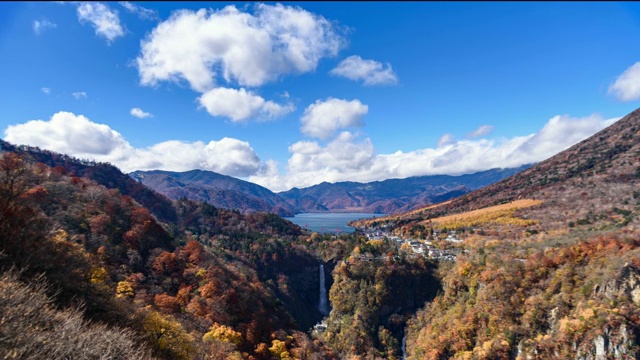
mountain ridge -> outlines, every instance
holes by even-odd
[[[293,216],[299,210],[282,200],[279,196],[267,189],[259,185],[229,176],[220,174],[214,172],[196,169],[184,172],[175,172],[159,170],[143,171],[136,171],[129,174],[130,177],[174,200],[184,197],[194,200],[207,202],[217,207],[240,210],[246,212],[257,212],[261,211],[272,212],[282,216]]]
[[[354,182],[343,182],[331,183],[325,182],[305,188],[294,188],[290,190],[277,193],[292,205],[303,209],[308,212],[351,210],[355,212],[374,213],[394,213],[412,210],[433,203],[447,200],[500,180],[513,174],[526,169],[532,165],[528,164],[515,168],[499,168],[468,174],[454,176],[450,175],[436,175],[418,176],[401,179],[390,179],[366,183]]]

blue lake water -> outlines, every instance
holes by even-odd
[[[298,225],[311,231],[325,233],[349,233],[355,230],[353,227],[347,225],[348,222],[359,219],[386,216],[383,214],[348,213],[347,213],[303,213],[294,216],[296,217],[287,217],[286,219]]]

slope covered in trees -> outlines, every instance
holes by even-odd
[[[443,292],[413,317],[408,326],[407,348],[409,359],[509,359],[541,358],[550,359],[639,358],[640,320],[638,310],[640,303],[640,203],[640,111],[637,110],[590,138],[510,178],[442,204],[396,216],[358,223],[362,226],[386,226],[398,234],[414,233],[419,226],[429,238],[434,231],[445,233],[453,230],[465,241],[457,246],[463,251],[449,269],[441,268]]]
[[[633,113],[591,138],[515,176],[447,202],[395,216],[360,222],[361,226],[375,227],[457,251],[456,261],[433,261],[390,239],[368,239],[358,234],[338,236],[311,234],[271,213],[245,214],[186,199],[171,201],[148,189],[126,194],[128,182],[96,176],[95,168],[109,169],[109,165],[93,164],[34,149],[14,148],[4,142],[0,160],[0,271],[3,281],[0,297],[13,305],[9,308],[0,306],[1,320],[0,352],[20,355],[52,351],[63,353],[96,332],[113,342],[109,350],[94,343],[84,349],[90,353],[111,352],[123,358],[140,355],[169,359],[390,359],[399,358],[403,334],[409,359],[640,358],[640,190],[640,112]],[[324,320],[318,309],[318,264],[332,271],[329,294],[332,310]],[[28,298],[41,304],[43,327],[16,320],[14,309],[34,309]],[[16,333],[27,332],[35,339],[48,339],[46,331],[68,334],[50,348],[35,345]],[[319,320],[327,321],[325,332],[313,333],[306,331]],[[151,204],[163,204],[156,213],[140,205],[152,198]]]
[[[399,250],[390,243],[372,244],[360,235],[331,236],[307,233],[294,224],[270,213],[254,213],[247,215],[186,199],[171,202],[154,193],[160,203],[168,202],[175,217],[174,222],[162,222],[133,198],[88,178],[76,176],[77,170],[104,165],[82,162],[53,153],[49,157],[66,160],[70,170],[59,164],[52,168],[35,160],[31,153],[43,156],[37,148],[28,151],[4,151],[0,156],[0,272],[3,280],[0,296],[8,306],[0,307],[0,353],[29,358],[47,352],[52,359],[80,356],[101,358],[230,359],[336,359],[365,350],[344,351],[355,334],[330,328],[325,339],[307,331],[323,317],[318,310],[318,266],[323,262],[329,272],[344,260],[365,252],[389,255],[388,269],[383,272],[365,264],[350,263],[355,272],[335,271],[326,283],[338,290],[346,282],[360,293],[356,302],[350,293],[331,291],[337,310],[329,319],[337,325],[355,314],[366,325],[359,328],[365,344],[374,344],[376,356],[398,352],[403,326],[410,314],[434,294],[433,264],[405,259],[392,260]],[[367,299],[375,287],[375,311],[365,310],[370,304]],[[392,293],[406,293],[409,300],[398,301]],[[90,336],[105,340],[100,344],[91,342]],[[34,316],[16,317],[16,311]],[[35,307],[42,308],[39,314],[33,314]],[[424,290],[415,292],[416,283]]]
[[[0,268],[11,281],[2,289],[2,296],[15,300],[15,292],[35,291],[41,302],[48,302],[40,294],[44,288],[58,310],[41,315],[53,319],[52,328],[34,327],[34,339],[45,336],[41,331],[58,331],[57,320],[76,326],[65,328],[71,339],[80,339],[83,331],[98,331],[98,321],[113,332],[114,349],[123,352],[122,358],[135,358],[126,354],[150,352],[161,358],[201,358],[206,355],[215,358],[248,357],[269,358],[273,341],[283,341],[292,352],[298,345],[322,353],[323,349],[298,330],[297,320],[311,324],[319,319],[320,313],[297,296],[298,284],[288,279],[286,274],[303,273],[310,268],[317,274],[317,259],[303,247],[292,246],[300,232],[300,228],[272,214],[259,213],[247,216],[201,203],[184,200],[172,205],[178,221],[171,224],[162,224],[130,197],[85,178],[68,175],[68,171],[28,160],[12,152],[0,154],[0,252]],[[47,351],[42,349],[26,350],[14,331],[0,340],[0,352],[19,355],[26,351]],[[17,329],[28,324],[3,323],[3,329]],[[285,302],[297,305],[298,313],[288,311]],[[3,319],[12,319],[10,309],[3,308]],[[220,331],[224,333],[241,334],[229,341]],[[42,288],[32,285],[36,280],[49,284]],[[82,310],[67,310],[78,306]]]

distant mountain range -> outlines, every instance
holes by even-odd
[[[448,200],[465,194],[471,191],[499,181],[527,168],[531,165],[525,165],[518,168],[502,169],[493,169],[476,173],[458,176],[441,175],[412,177],[403,179],[392,179],[367,183],[351,182],[340,182],[332,184],[326,182],[306,188],[301,189],[295,188],[278,194],[294,206],[302,209],[306,212],[324,211],[337,212],[343,211],[373,213],[393,213],[415,209],[426,205]]]
[[[128,174],[133,178],[137,180],[146,186],[155,190],[174,200],[184,197],[193,200],[206,202],[218,207],[230,209],[237,209],[243,212],[258,212],[262,211],[275,213],[281,216],[292,216],[301,211],[271,191],[259,185],[210,171],[194,170],[183,172],[175,172],[154,170],[152,171],[138,171]]]
[[[368,183],[348,182],[340,182],[332,184],[326,182],[303,189],[294,188],[277,194],[259,185],[209,171],[195,170],[185,172],[153,171],[138,171],[128,174],[134,179],[174,200],[184,197],[194,200],[208,202],[218,207],[238,209],[244,212],[269,211],[282,216],[290,216],[302,212],[341,212],[392,213],[414,209],[425,205],[450,199],[503,179],[527,168],[527,165],[518,168],[506,169],[494,169],[467,175],[455,176],[442,175],[414,177],[403,179],[393,179]]]

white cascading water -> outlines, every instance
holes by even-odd
[[[328,316],[329,314],[327,295],[325,284],[325,277],[324,268],[322,264],[320,264],[319,273],[319,281],[320,289],[319,293],[320,297],[318,309],[323,316]]]
[[[407,359],[406,348],[406,335],[404,335],[402,339],[402,347],[401,345],[402,353],[402,360],[406,360]]]

